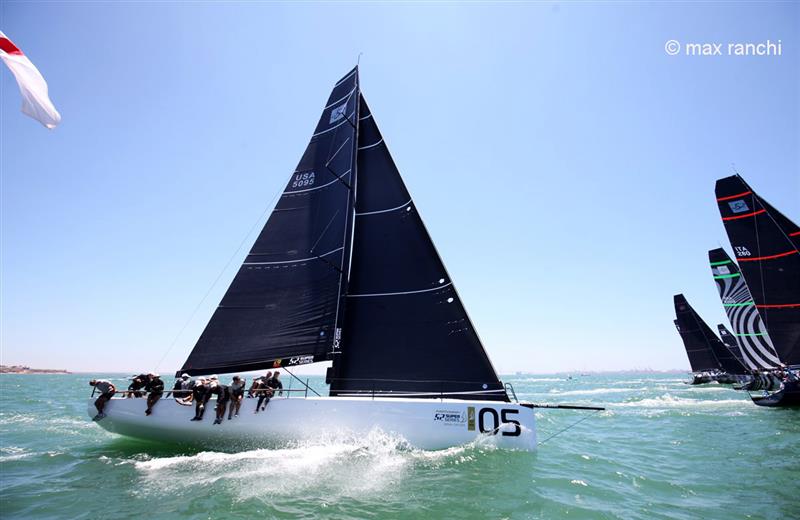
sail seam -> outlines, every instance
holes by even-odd
[[[334,85],[334,88],[337,87],[343,83],[358,71],[355,68],[352,72],[347,75]]]
[[[344,247],[340,247],[338,248],[323,254],[316,256],[307,258],[291,260],[284,261],[264,262],[246,262],[242,264],[243,266],[260,265],[268,265],[283,264],[296,263],[300,262],[313,260],[335,253],[344,249]]]
[[[339,103],[344,100],[349,98],[352,95],[356,88],[354,87],[350,92],[341,98],[326,106],[325,107],[324,109],[327,109]]]
[[[372,117],[372,115],[371,113],[363,117],[361,117],[359,118],[360,122],[361,120],[365,120]]]
[[[392,208],[367,212],[356,213],[356,216],[363,216],[384,213],[394,211],[400,209],[409,205],[412,201],[411,199],[403,204],[399,206]]]
[[[383,293],[354,294],[348,294],[347,297],[374,297],[389,296],[402,295],[415,294],[435,291],[453,285],[449,281],[448,283],[432,288],[410,291]]]
[[[379,141],[373,144],[357,148],[359,149],[357,150],[363,150],[375,147],[376,146],[377,146],[383,142],[383,138],[382,137]]]
[[[350,116],[346,116],[342,122],[326,130],[313,134],[312,137],[313,138],[331,131],[346,123],[350,123],[352,124],[349,120]]]

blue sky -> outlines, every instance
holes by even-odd
[[[171,372],[182,364],[255,236],[234,256],[237,247],[283,187],[305,147],[333,83],[353,65],[360,51],[362,89],[417,205],[496,367],[502,372],[689,368],[673,323],[672,295],[681,291],[712,326],[725,320],[707,264],[707,250],[728,243],[713,199],[714,179],[732,174],[732,163],[766,199],[797,221],[800,212],[800,6],[790,3],[408,3],[324,3],[193,3],[7,2],[0,3],[0,27],[41,69],[64,121],[52,132],[19,113],[19,93],[8,69],[0,73],[2,142],[2,362],[78,370]],[[670,39],[686,42],[782,42],[782,56],[668,56],[663,45]]]

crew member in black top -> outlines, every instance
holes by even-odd
[[[212,378],[212,384],[210,392],[211,394],[215,394],[217,399],[215,411],[216,411],[216,418],[213,424],[221,424],[229,401],[231,396],[230,389],[227,385],[220,384],[214,375]]]
[[[279,392],[279,395],[282,394],[282,390],[283,386],[279,378],[280,373],[277,371],[275,371],[271,378],[266,379],[266,390],[262,394],[264,402],[263,407],[261,407],[262,412],[268,404],[271,397],[275,395],[275,392]],[[261,403],[262,398],[259,399],[259,406]]]
[[[148,381],[144,388],[145,391],[148,392],[147,401],[147,407],[145,414],[149,416],[152,412],[152,409],[156,402],[162,397],[164,389],[164,384],[159,375],[151,372],[148,376]]]
[[[176,380],[174,385],[172,394],[174,398],[183,398],[191,396],[192,380],[188,374],[183,373],[180,378]]]
[[[201,377],[196,381],[192,390],[192,397],[195,403],[196,409],[195,417],[190,420],[194,421],[198,421],[202,420],[205,411],[205,407],[210,397],[209,389],[210,389],[206,383],[206,379]]]
[[[273,392],[269,387],[267,383],[272,377],[272,372],[269,370],[263,378],[259,378],[255,393],[259,397],[254,414],[265,408],[271,396]],[[257,384],[254,380],[254,386]]]
[[[233,378],[230,388],[231,399],[228,416],[228,420],[231,420],[232,416],[238,416],[239,411],[244,395],[244,390],[246,383],[246,381],[238,376],[233,376]]]
[[[148,374],[141,374],[132,377],[131,382],[128,388],[127,398],[135,397],[140,398],[143,394],[141,390],[144,388],[148,381]]]

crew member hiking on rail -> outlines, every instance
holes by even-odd
[[[254,393],[258,396],[258,400],[254,414],[257,413],[261,410],[263,410],[262,405],[266,407],[265,401],[268,402],[273,392],[269,387],[267,383],[272,379],[272,372],[268,371],[264,377],[258,380],[258,384],[254,391]],[[256,386],[256,381],[254,381],[254,386]]]
[[[217,396],[216,409],[215,407],[216,414],[216,418],[214,422],[215,425],[222,424],[227,406],[231,396],[229,386],[221,384],[217,381],[215,381],[215,385],[210,392]]]
[[[98,414],[92,419],[96,421],[106,417],[103,411],[107,402],[112,398],[116,391],[115,386],[110,382],[106,380],[96,380],[94,379],[89,382],[89,385],[95,388],[101,394],[95,402],[94,404],[98,412]]]
[[[180,378],[176,380],[174,385],[172,394],[174,398],[185,398],[191,396],[191,391],[193,384],[193,382],[188,374],[183,373]]]
[[[244,389],[246,385],[246,380],[242,379],[238,375],[233,377],[230,387],[230,391],[231,399],[228,416],[228,420],[231,420],[232,416],[238,416],[244,394]]]
[[[164,384],[158,374],[150,373],[148,376],[148,381],[144,388],[148,392],[147,401],[147,407],[145,414],[149,416],[152,412],[152,408],[158,400],[162,397],[164,389]]]
[[[142,397],[143,393],[141,390],[144,388],[148,381],[148,374],[140,374],[131,378],[131,382],[128,388],[127,398],[131,398],[134,397],[138,398]]]
[[[210,398],[209,387],[206,382],[205,378],[201,377],[196,381],[192,391],[192,397],[195,404],[196,412],[194,418],[190,419],[193,421],[201,421],[205,411],[205,406]]]

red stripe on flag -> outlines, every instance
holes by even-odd
[[[768,304],[756,305],[756,307],[761,308],[785,308],[800,307],[800,303],[796,303],[798,304]]]
[[[4,37],[0,37],[0,50],[4,51],[9,54],[23,55],[22,51],[15,46],[9,39]]]
[[[747,191],[742,193],[734,195],[722,197],[717,199],[715,199],[719,202],[733,199],[741,197],[748,195],[752,193],[752,191]]]
[[[782,257],[797,253],[797,250],[792,250],[790,251],[773,255],[754,257],[737,258],[737,261],[741,262],[754,261],[768,260]]]
[[[754,216],[766,212],[765,208],[754,212],[741,215],[732,216],[728,217],[722,217],[722,221],[726,221],[738,219]]]

